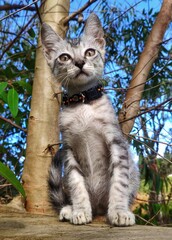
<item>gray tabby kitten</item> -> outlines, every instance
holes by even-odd
[[[111,103],[106,95],[102,94],[97,95],[101,90],[96,87],[101,79],[104,66],[105,43],[103,30],[100,21],[96,15],[92,13],[87,20],[81,40],[63,40],[59,35],[54,32],[50,26],[44,23],[41,30],[43,47],[45,57],[54,75],[67,91],[69,98],[74,95],[75,97],[80,96],[82,101],[70,104],[62,109],[59,120],[61,130],[63,137],[63,149],[59,151],[51,166],[49,180],[50,200],[54,207],[59,213],[60,220],[67,220],[74,224],[85,224],[91,222],[94,215],[107,213],[108,220],[112,225],[125,226],[132,225],[136,222],[134,215],[129,208],[137,191],[139,183],[139,175],[138,170],[130,156],[128,150],[128,145],[121,131]],[[84,91],[96,91],[96,97],[89,101],[85,101]]]

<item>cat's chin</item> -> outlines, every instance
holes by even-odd
[[[77,93],[81,91],[81,92],[89,89],[90,88],[94,87],[97,83],[97,81],[95,81],[95,77],[93,76],[88,76],[84,74],[80,74],[78,77],[69,82],[68,87],[68,91],[69,95],[72,95]]]
[[[90,76],[85,74],[81,74],[75,79],[75,83],[77,83],[78,87],[80,86],[87,85],[88,88],[91,83],[91,85],[94,84],[92,85],[96,84],[95,77],[94,76]]]

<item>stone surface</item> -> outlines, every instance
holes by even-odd
[[[121,228],[117,227],[111,227],[102,219],[98,219],[100,220],[87,225],[75,226],[68,223],[63,222],[59,222],[55,216],[35,215],[24,213],[1,211],[0,214],[0,240],[7,240],[11,239],[20,240],[56,240],[91,240],[98,239],[102,240],[106,239],[110,240],[114,239],[123,240],[170,240],[172,239],[172,228],[162,227],[142,226],[138,225],[131,227],[125,227]]]

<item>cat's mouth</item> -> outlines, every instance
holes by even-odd
[[[77,73],[76,78],[80,76],[89,76],[89,74],[82,70],[81,70]]]

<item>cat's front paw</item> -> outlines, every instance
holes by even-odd
[[[91,211],[83,210],[74,210],[72,214],[71,223],[79,225],[86,224],[92,221],[92,215]]]
[[[122,226],[130,226],[135,224],[135,217],[133,213],[129,211],[123,210],[114,209],[114,211],[109,212],[108,215],[108,219],[111,225]]]
[[[68,205],[67,205],[63,207],[60,212],[59,216],[59,220],[62,221],[67,221],[65,220],[70,221],[72,217],[72,206]]]

